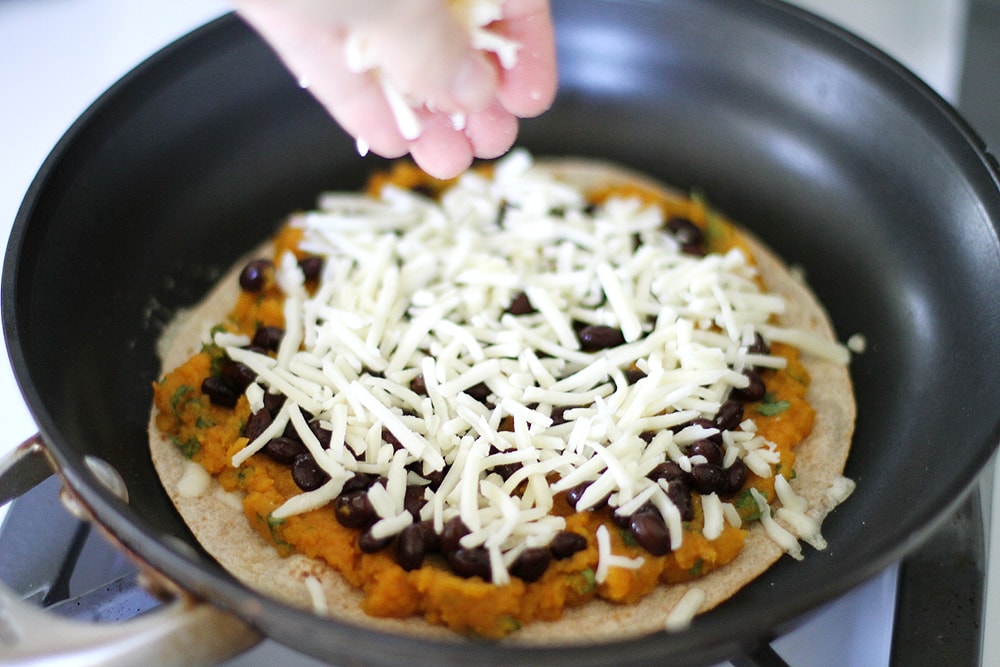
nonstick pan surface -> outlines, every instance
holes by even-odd
[[[126,547],[188,589],[298,650],[345,663],[488,664],[694,664],[715,661],[791,627],[804,613],[854,586],[906,554],[940,525],[969,489],[1000,438],[1000,376],[993,366],[1000,353],[1000,196],[996,163],[947,104],[881,52],[805,13],[768,0],[630,2],[569,0],[554,2],[561,69],[561,94],[550,113],[523,124],[520,143],[539,154],[592,156],[622,162],[675,185],[701,191],[713,205],[751,229],[806,274],[843,338],[862,333],[868,348],[851,362],[860,416],[847,473],[859,489],[823,526],[830,547],[797,563],[787,559],[687,630],[604,645],[527,651],[491,644],[442,644],[382,635],[293,610],[242,587],[201,552],[162,491],[148,456],[146,426],[157,365],[155,341],[174,312],[197,301],[229,264],[268,235],[285,213],[311,205],[320,190],[356,188],[380,161],[358,157],[352,143],[294,81],[264,44],[234,17],[224,17],[159,53],[109,91],[73,126],[40,170],[16,219],[3,270],[3,324],[15,373],[44,439],[69,485]],[[126,504],[101,487],[84,463],[84,455],[101,457],[119,471],[131,493]]]

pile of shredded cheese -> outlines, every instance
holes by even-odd
[[[604,499],[623,516],[650,502],[664,516],[674,549],[683,539],[681,517],[662,484],[645,477],[657,464],[673,459],[686,471],[705,457],[684,455],[684,446],[718,431],[693,425],[672,431],[698,417],[713,417],[733,388],[747,385],[744,367],[782,367],[784,358],[748,352],[757,331],[766,326],[770,340],[791,339],[838,358],[842,350],[813,341],[801,332],[777,328],[770,322],[786,308],[781,298],[760,291],[753,263],[739,250],[699,257],[686,254],[664,229],[661,211],[636,199],[611,197],[599,207],[589,207],[583,191],[534,166],[531,155],[517,150],[496,164],[492,177],[468,172],[437,201],[388,185],[378,198],[348,194],[324,194],[316,211],[300,214],[290,222],[303,230],[302,250],[325,258],[323,275],[313,294],[308,293],[300,267],[290,253],[277,264],[277,282],[285,293],[286,332],[275,358],[243,348],[246,338],[218,332],[215,342],[259,375],[246,391],[253,411],[263,409],[264,392],[279,392],[288,397],[269,428],[232,458],[237,467],[291,423],[330,480],[318,489],[295,496],[274,512],[275,519],[318,508],[334,500],[355,471],[382,477],[368,493],[379,519],[371,529],[375,538],[395,535],[414,520],[404,508],[406,485],[423,485],[426,503],[420,514],[438,529],[457,515],[471,531],[460,544],[489,550],[493,583],[509,581],[508,568],[525,548],[547,545],[566,522],[551,513],[554,494],[589,482],[577,508],[582,511]],[[779,455],[748,419],[738,431],[723,432],[726,467],[740,457],[754,473],[768,478]],[[573,321],[620,327],[626,343],[596,352],[582,351]],[[713,494],[704,498],[706,538],[720,535],[724,522],[740,525],[736,509]],[[517,316],[505,311],[519,293],[526,292],[535,311]],[[307,424],[315,418],[332,433],[330,449],[323,449]],[[410,466],[425,472],[449,470],[435,492]],[[604,567],[637,565],[617,562],[598,534]],[[482,382],[492,393],[485,403],[464,392]],[[511,462],[521,466],[506,480],[491,469]],[[631,384],[623,371],[635,365],[645,375]],[[422,374],[427,395],[413,392],[410,382]],[[565,408],[565,423],[554,423],[552,411]],[[382,441],[385,427],[403,448]],[[790,488],[781,487],[789,507],[795,504]],[[499,428],[505,418],[514,430]]]

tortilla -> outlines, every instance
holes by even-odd
[[[417,617],[403,619],[370,617],[361,610],[362,594],[325,563],[299,555],[283,558],[249,526],[234,494],[228,494],[212,479],[202,494],[192,497],[177,490],[185,473],[197,478],[177,447],[155,427],[155,406],[149,427],[151,455],[166,491],[200,543],[222,566],[252,588],[296,606],[314,608],[314,602],[304,581],[312,577],[319,583],[331,617],[366,627],[448,641],[464,641],[458,634]],[[623,605],[595,599],[582,606],[566,609],[560,621],[534,621],[500,641],[524,644],[557,644],[598,642],[662,631],[672,610],[692,587],[704,593],[699,614],[715,607],[766,570],[785,553],[768,535],[760,522],[754,522],[749,530],[744,546],[736,560],[690,583],[660,586],[635,604]],[[811,514],[821,518],[844,497],[832,490],[844,489],[843,474],[855,423],[855,399],[846,365],[804,354],[803,362],[812,379],[807,398],[817,413],[811,434],[797,446],[793,490],[808,502]],[[833,329],[825,312],[813,294],[766,246],[743,230],[738,231],[750,248],[767,291],[783,296],[789,305],[781,324],[811,332],[828,341],[835,341]],[[199,350],[211,327],[224,319],[237,297],[242,262],[236,265],[199,306],[180,315],[161,340],[162,367],[167,370],[175,367]],[[665,191],[665,186],[612,164],[581,160],[549,160],[536,163],[589,189],[624,183]]]

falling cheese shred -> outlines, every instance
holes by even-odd
[[[379,199],[328,192],[317,210],[295,216],[290,223],[302,231],[301,249],[324,258],[323,275],[310,296],[300,270],[280,269],[280,283],[296,310],[286,315],[286,336],[276,358],[244,348],[245,339],[217,337],[233,360],[245,363],[258,375],[247,394],[260,407],[267,392],[287,396],[269,428],[232,457],[237,468],[291,423],[331,480],[319,489],[290,498],[273,515],[280,519],[332,501],[352,474],[362,472],[383,478],[368,493],[379,517],[372,535],[387,539],[412,523],[403,500],[408,485],[423,486],[422,518],[438,529],[457,516],[471,529],[461,544],[488,548],[494,582],[508,581],[507,567],[524,548],[548,544],[566,521],[551,513],[554,494],[581,483],[591,484],[577,507],[585,508],[605,498],[625,514],[649,502],[663,515],[674,550],[683,543],[682,520],[664,485],[645,477],[654,466],[671,458],[688,471],[696,460],[682,454],[683,447],[716,431],[697,426],[671,430],[698,417],[711,419],[734,387],[746,386],[742,363],[781,368],[783,358],[748,352],[756,331],[838,359],[842,349],[770,323],[785,307],[781,299],[760,292],[755,265],[739,249],[700,257],[684,253],[665,231],[660,209],[616,196],[592,208],[582,190],[535,166],[529,154],[516,150],[496,165],[492,178],[472,171],[462,177],[436,201],[386,185]],[[747,421],[739,431],[724,433],[727,466],[740,456],[753,471],[770,477],[777,454]],[[735,508],[712,494],[703,498],[705,536],[710,538],[741,522]],[[584,352],[573,326],[577,321],[620,329],[625,344]],[[599,583],[613,567],[636,568],[643,561],[612,554],[607,528],[598,530]],[[784,484],[778,486],[801,536],[816,540],[811,522]],[[795,555],[794,536],[775,522],[765,501],[761,510],[768,533]],[[330,448],[324,451],[307,423],[316,419],[332,432]],[[527,295],[531,311],[515,315],[507,311],[519,294]],[[507,479],[496,473],[498,465],[518,466]],[[424,479],[433,473],[445,473],[435,490]],[[641,369],[642,378],[627,380],[626,370]]]

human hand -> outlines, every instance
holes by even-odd
[[[359,147],[392,159],[410,153],[419,166],[432,175],[443,178],[455,176],[469,166],[474,158],[495,158],[509,150],[517,136],[518,119],[539,115],[551,106],[556,90],[555,50],[548,0],[377,0],[233,0],[239,14],[267,40],[291,70],[349,134],[357,138]],[[485,36],[473,11],[499,4],[500,18],[489,23]],[[512,55],[510,47],[516,47],[515,62],[500,64]]]

